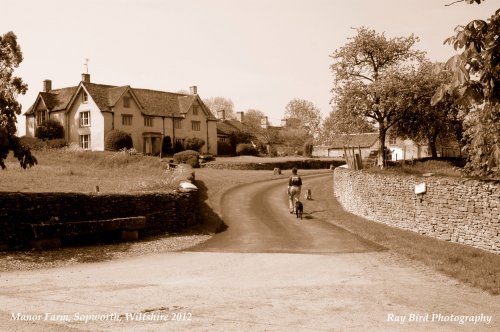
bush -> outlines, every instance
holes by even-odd
[[[199,168],[199,153],[196,151],[191,150],[187,150],[174,154],[173,158],[175,163],[182,164],[187,164],[194,168]]]
[[[38,150],[43,150],[45,147],[44,141],[38,138],[34,137],[22,136],[19,141],[22,145],[30,149],[35,151]]]
[[[174,147],[174,153],[176,153],[181,152],[185,150],[183,144],[182,146],[182,142],[180,140],[176,140]]]
[[[239,155],[244,155],[257,156],[258,154],[258,150],[251,144],[238,144],[236,148],[236,154]]]
[[[34,151],[38,151],[48,149],[58,149],[66,147],[67,143],[65,139],[59,139],[43,140],[39,138],[24,136],[20,138],[20,143],[24,146]]]
[[[172,152],[172,144],[170,136],[166,136],[163,138],[162,147],[162,153],[165,154],[171,154]]]
[[[205,141],[202,139],[194,137],[195,138],[190,138],[186,139],[185,144],[185,149],[188,150],[200,151],[201,147],[202,147],[205,145]]]
[[[133,143],[132,138],[130,134],[123,131],[117,130],[112,130],[106,135],[105,140],[105,150],[116,151],[123,149],[130,149],[133,147]]]
[[[35,132],[35,136],[43,140],[61,139],[64,138],[64,129],[62,125],[59,121],[51,119],[49,119],[36,128]]]
[[[230,143],[228,142],[224,142],[218,141],[217,144],[217,151],[218,155],[225,155],[229,156],[234,155],[234,152],[232,147]]]

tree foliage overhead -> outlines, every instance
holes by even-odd
[[[445,42],[462,51],[448,60],[445,67],[451,74],[453,79],[450,83],[441,85],[437,90],[433,98],[433,103],[437,103],[447,96],[452,96],[464,109],[465,145],[468,161],[466,169],[473,175],[500,177],[500,8],[487,20],[474,20],[463,26],[458,26],[455,30],[455,35],[445,40]],[[465,0],[467,4],[478,3],[482,1]]]
[[[357,28],[357,35],[346,44],[331,55],[335,62],[330,66],[335,78],[333,90],[335,107],[342,112],[351,112],[354,118],[361,117],[370,119],[378,125],[379,137],[379,166],[384,167],[386,158],[385,139],[388,130],[402,118],[419,96],[411,92],[415,85],[416,70],[415,68],[424,56],[423,52],[412,49],[418,40],[415,36],[391,38],[364,27]]]
[[[38,162],[28,148],[23,146],[16,135],[16,115],[21,115],[21,105],[17,100],[18,94],[25,94],[27,90],[27,86],[20,77],[14,76],[14,71],[19,65],[22,62],[23,58],[20,46],[17,42],[17,36],[12,32],[8,32],[0,37],[0,166],[3,170],[6,167],[4,162],[8,155],[9,151],[13,151],[15,156],[20,162],[21,167],[25,168],[33,166]]]

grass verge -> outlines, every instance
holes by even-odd
[[[415,261],[420,262],[437,271],[471,286],[484,290],[493,295],[500,295],[500,256],[489,252],[464,245],[440,240],[405,230],[395,228],[357,216],[345,211],[334,197],[332,190],[332,182],[322,184],[321,192],[315,194],[321,196],[331,203],[328,208],[329,218],[334,224],[360,236],[381,245],[394,252]]]

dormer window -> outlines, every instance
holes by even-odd
[[[82,103],[88,103],[88,94],[84,91],[83,90],[82,97]]]
[[[130,108],[130,101],[131,97],[126,96],[124,97],[123,98],[123,107],[126,108]]]

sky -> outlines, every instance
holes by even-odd
[[[444,39],[452,35],[455,27],[478,18],[486,19],[499,7],[495,0],[487,0],[482,5],[468,5],[461,3],[448,6],[453,0],[179,0],[87,0],[83,1],[63,0],[0,0],[0,35],[12,30],[17,36],[25,59],[14,73],[22,78],[29,87],[27,94],[18,98],[25,112],[42,89],[42,80],[51,79],[53,89],[78,85],[86,68],[84,64],[88,58],[88,71],[94,83],[177,92],[196,85],[201,98],[224,97],[233,101],[235,112],[256,109],[266,114],[272,124],[279,125],[289,101],[296,98],[308,100],[320,109],[323,119],[333,110],[330,104],[333,78],[330,68],[333,52],[347,43],[356,33],[355,28],[364,26],[390,37],[404,37],[414,34],[421,39],[415,48],[426,52],[431,61],[444,61],[454,54],[453,47],[443,44]],[[19,117],[18,135],[24,135],[24,117]]]

